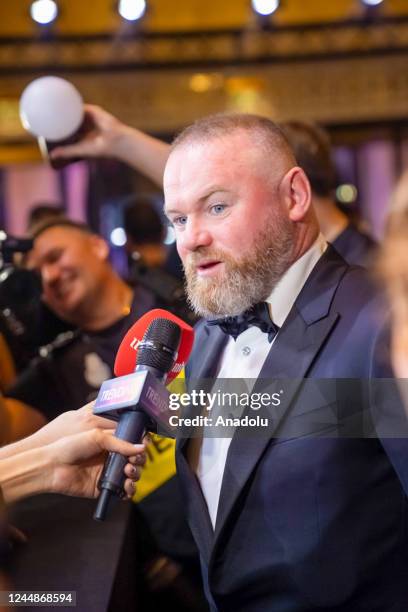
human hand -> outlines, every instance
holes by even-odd
[[[95,428],[108,429],[112,429],[114,425],[112,420],[93,415],[92,411],[95,402],[91,402],[78,410],[68,411],[63,413],[42,427],[33,434],[13,444],[8,445],[0,449],[0,459],[10,457],[18,453],[48,445],[58,440],[62,437],[86,431]]]
[[[118,143],[122,135],[126,130],[126,126],[112,115],[97,105],[84,104],[86,119],[90,124],[90,130],[86,132],[83,138],[74,144],[64,146],[56,147],[51,151],[50,155],[52,159],[100,157],[115,156]]]
[[[52,160],[70,158],[113,157],[131,166],[152,180],[158,185],[162,186],[164,168],[171,148],[168,144],[137,129],[124,124],[108,112],[97,106],[88,104],[84,106],[86,114],[85,121],[89,121],[92,126],[80,141],[71,145],[55,147],[50,154]]]
[[[143,444],[133,444],[115,437],[113,429],[105,429],[95,428],[62,438],[44,448],[49,463],[48,478],[45,489],[49,491],[73,496],[86,497],[97,497],[99,493],[97,485],[108,452],[117,452],[129,458],[124,470],[127,477],[124,484],[124,490],[128,497],[132,497],[135,491],[135,482],[140,478],[142,467],[146,461],[145,448]]]

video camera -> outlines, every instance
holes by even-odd
[[[4,230],[0,230],[0,268],[2,268],[8,264],[13,264],[14,256],[17,252],[23,254],[29,252],[33,246],[33,240],[28,238],[19,238],[6,233]]]
[[[49,342],[61,331],[67,327],[57,319],[42,302],[41,297],[42,293],[41,280],[36,272],[25,267],[25,255],[33,248],[33,240],[28,238],[21,238],[7,234],[4,230],[0,230],[0,332],[4,337],[9,348],[17,371],[26,367],[31,359],[37,355],[39,347]]]

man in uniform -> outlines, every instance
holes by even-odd
[[[109,248],[104,239],[92,232],[84,225],[65,219],[54,219],[39,227],[34,235],[34,247],[30,260],[30,266],[37,270],[41,277],[44,301],[55,314],[73,326],[74,330],[61,335],[50,345],[43,348],[40,355],[19,377],[7,395],[36,409],[48,420],[67,410],[75,409],[95,398],[102,382],[112,376],[114,359],[120,343],[125,333],[135,320],[156,305],[153,295],[141,287],[130,288],[115,272],[108,260]]]

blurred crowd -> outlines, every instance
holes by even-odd
[[[31,243],[2,244],[2,272],[0,282],[0,386],[2,393],[0,412],[0,443],[3,447],[4,461],[46,445],[40,434],[65,415],[70,424],[63,435],[84,436],[106,431],[107,423],[95,420],[71,432],[74,412],[95,398],[103,381],[113,376],[113,364],[121,339],[134,321],[150,309],[160,307],[170,310],[192,323],[196,319],[185,298],[181,265],[174,248],[164,245],[165,227],[154,200],[148,197],[131,195],[123,213],[129,274],[123,279],[110,263],[108,242],[91,227],[68,218],[62,206],[48,203],[35,204],[27,221],[27,234],[23,238]],[[389,297],[393,363],[397,376],[408,377],[408,278],[405,255],[408,251],[408,173],[404,174],[394,191],[383,241],[379,244],[361,227],[359,220],[340,209],[335,199],[336,173],[328,135],[322,128],[294,120],[281,126],[295,154],[297,161],[309,177],[313,203],[323,234],[349,264],[366,266]],[[181,504],[174,467],[174,446],[170,446],[168,462],[172,465],[165,482],[139,502],[140,519],[150,532],[143,568],[147,599],[153,597],[150,610],[164,597],[174,598],[179,610],[206,609],[199,577],[198,555],[180,509]],[[94,129],[80,142],[52,152],[54,158],[83,158],[111,156],[134,167],[161,187],[164,166],[169,152],[169,145],[121,123],[104,110],[94,106],[86,106]],[[69,486],[37,488],[33,485],[15,496],[10,493],[7,503],[43,490],[93,496],[96,491],[69,491]],[[112,437],[97,437],[95,453],[112,449]],[[29,445],[19,444],[33,434],[38,436]],[[183,584],[183,598],[178,596],[180,580]],[[53,443],[62,445],[63,441],[56,435]],[[131,457],[131,448],[122,451]],[[82,460],[80,455],[68,463]],[[62,449],[53,450],[61,457]],[[147,468],[143,478],[150,478]],[[173,533],[166,529],[171,522]],[[129,474],[135,480],[139,473]]]

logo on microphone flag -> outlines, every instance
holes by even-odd
[[[100,390],[94,407],[94,411],[105,411],[109,409],[114,409],[123,408],[134,405],[139,399],[141,388],[144,382],[144,372],[139,373],[135,373],[125,376],[104,381]]]

